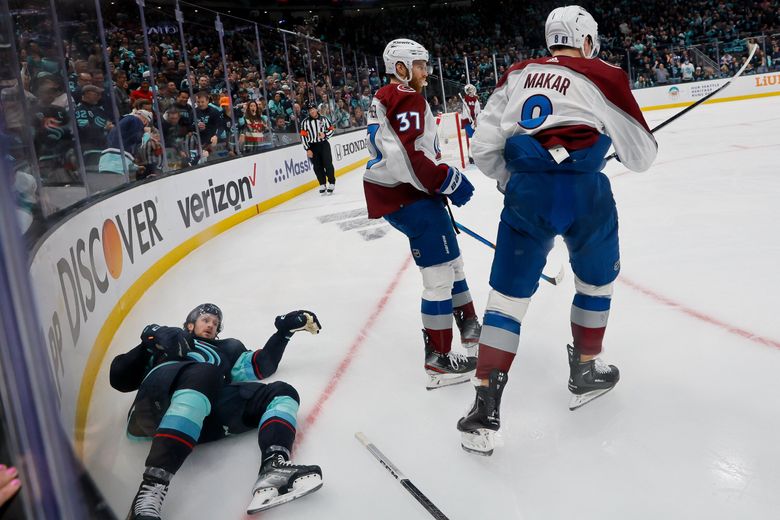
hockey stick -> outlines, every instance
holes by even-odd
[[[445,205],[456,233],[459,234],[461,230],[471,237],[495,250],[496,246],[491,242],[465,226],[456,221],[450,206],[449,201],[445,196],[444,198]],[[542,273],[539,278],[553,285],[559,285],[563,279],[564,275],[564,268],[562,266],[558,274],[553,278]]]
[[[496,245],[491,242],[465,226],[460,223],[454,222],[457,227],[468,235],[491,248],[496,249]],[[553,285],[559,285],[564,277],[564,269],[562,265],[559,273],[555,277],[551,277],[542,273],[540,276],[541,279]]]
[[[729,86],[736,78],[740,77],[752,59],[758,48],[758,44],[752,44],[748,42],[750,52],[747,59],[740,69],[733,76],[717,89],[692,104],[658,125],[650,131],[653,134],[698,106],[710,99]],[[614,159],[618,156],[616,152],[606,157],[606,161]]]
[[[368,450],[388,471],[435,519],[442,520],[449,520],[447,516],[432,503],[401,471],[372,443],[368,439],[361,431],[354,434],[356,439],[364,445]]]

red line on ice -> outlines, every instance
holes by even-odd
[[[758,335],[746,330],[724,322],[693,309],[662,295],[655,292],[632,281],[621,275],[618,280],[648,297],[675,309],[689,316],[722,329],[730,333],[759,344],[780,348],[780,341],[778,341]]]
[[[309,413],[302,422],[296,440],[296,445],[301,443],[306,432],[318,419],[325,404],[333,393],[354,359],[359,349],[364,345],[370,331],[383,311],[390,297],[398,286],[401,278],[413,261],[409,255],[396,274],[362,329],[351,345],[348,351],[331,377],[325,389]]]
[[[319,397],[312,410],[302,422],[296,436],[295,447],[302,443],[307,430],[316,422],[322,411],[324,405],[332,395],[341,379],[350,366],[358,351],[364,343],[368,333],[382,313],[390,297],[397,287],[402,276],[412,263],[412,257],[408,255],[401,267],[397,272],[362,329],[351,345],[349,349],[330,379],[325,389]],[[248,515],[244,513],[243,520],[250,520],[259,518],[261,514]]]

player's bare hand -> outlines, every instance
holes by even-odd
[[[307,150],[307,157],[309,158],[313,158],[313,151],[311,150]]]
[[[21,482],[18,477],[18,471],[13,467],[7,467],[4,465],[0,464],[0,508],[17,493],[21,486]]]

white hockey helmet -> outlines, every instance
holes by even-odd
[[[408,39],[395,39],[388,43],[383,52],[383,58],[387,74],[392,74],[405,84],[411,80],[412,63],[416,60],[423,60],[428,62],[429,58],[429,54],[425,47],[415,41]],[[409,72],[409,77],[405,78],[399,77],[396,73],[396,64],[399,62],[403,63]],[[429,75],[432,71],[430,65],[428,68]]]
[[[548,49],[553,46],[560,45],[580,49],[587,59],[597,57],[599,50],[598,25],[592,16],[584,8],[574,5],[555,8],[548,16],[545,26],[545,36]],[[589,35],[592,41],[592,49],[590,54],[585,54],[584,43]]]
[[[465,93],[468,95],[472,96],[476,95],[477,91],[476,87],[472,84],[467,84],[464,89]]]

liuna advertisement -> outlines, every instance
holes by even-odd
[[[30,273],[36,295],[40,322],[43,326],[64,425],[77,442],[86,425],[87,413],[95,379],[105,352],[122,318],[147,288],[171,265],[203,241],[237,223],[316,185],[313,169],[302,146],[294,146],[196,169],[167,177],[126,190],[75,213],[41,240],[32,258]],[[336,135],[331,141],[335,170],[339,173],[361,168],[368,156],[365,131]]]

